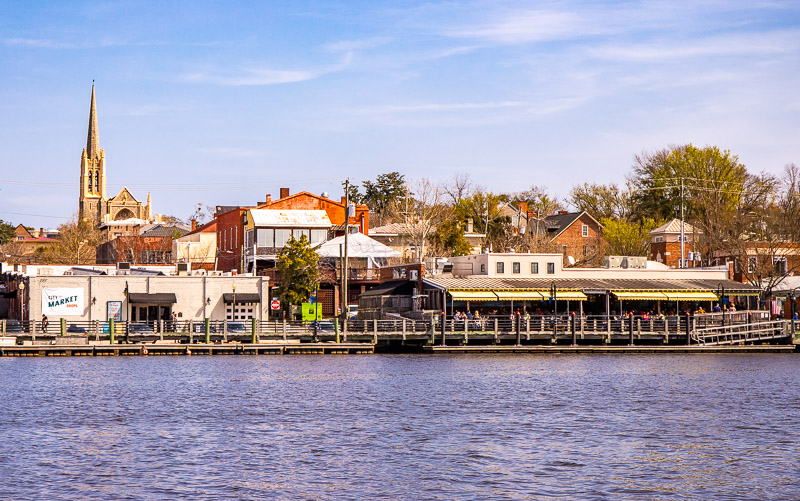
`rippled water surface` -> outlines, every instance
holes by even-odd
[[[616,355],[490,356],[375,355],[371,356],[0,358],[0,499],[729,499],[800,499],[800,357],[793,355]]]

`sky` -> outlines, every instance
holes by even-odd
[[[637,153],[688,143],[730,150],[752,172],[780,173],[786,163],[800,163],[800,1],[399,1],[104,1],[0,1],[0,151],[0,220],[53,229],[77,213],[81,150],[85,147],[92,80],[96,86],[100,145],[105,151],[109,197],[126,185],[142,202],[151,193],[155,212],[187,219],[197,205],[253,205],[283,187],[340,198],[345,177],[356,183],[396,170],[411,181],[425,177],[439,184],[462,172],[489,192],[515,192],[539,185],[562,200],[577,183],[623,183]]]

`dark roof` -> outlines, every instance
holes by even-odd
[[[161,271],[153,270],[149,270],[141,268],[132,268],[128,271],[128,275],[150,276],[154,276],[165,275]]]
[[[482,277],[465,278],[435,277],[423,279],[426,285],[447,290],[550,290],[551,284],[555,283],[558,289],[590,291],[688,291],[693,290],[716,291],[720,284],[725,288],[726,294],[747,293],[751,294],[760,290],[755,287],[730,280],[706,279],[592,279],[588,278],[518,279]]]
[[[261,299],[259,293],[223,293],[223,299],[224,303],[228,304],[232,304],[234,301],[234,295],[237,304],[246,303],[260,303]]]
[[[177,302],[175,293],[128,293],[128,300],[130,303],[161,304],[173,304]]]
[[[175,237],[177,232],[177,237],[182,236],[189,232],[188,228],[176,225],[167,225],[159,224],[141,234],[141,236],[150,237]]]
[[[364,292],[360,296],[369,296],[392,295],[401,292],[397,290],[411,284],[412,289],[415,282],[407,280],[400,280],[396,281],[390,281],[376,286],[371,289]]]
[[[72,267],[69,271],[75,276],[89,276],[108,275],[105,271],[101,270],[97,270],[89,268]]]

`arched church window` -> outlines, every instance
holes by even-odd
[[[92,186],[92,176],[90,171],[88,178],[88,192],[90,193],[93,191]]]
[[[99,189],[99,172],[95,171],[95,181],[94,183],[95,187],[95,191],[97,192],[101,191]]]

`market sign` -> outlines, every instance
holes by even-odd
[[[42,288],[42,313],[46,315],[55,315],[60,316],[69,315],[82,316],[84,311],[84,288]]]

